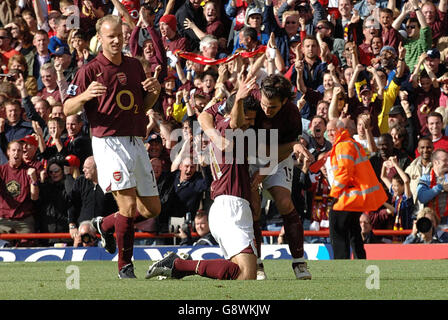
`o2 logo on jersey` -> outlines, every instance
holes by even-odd
[[[138,105],[134,104],[135,100],[133,93],[129,90],[121,90],[116,96],[116,102],[119,108],[126,111],[130,110],[135,107],[134,112],[136,114],[137,114],[139,110],[138,109]],[[121,100],[127,96],[128,98],[128,102],[123,103]]]

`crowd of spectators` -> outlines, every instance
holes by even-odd
[[[137,225],[138,231],[177,233],[184,243],[193,243],[188,232],[194,230],[195,214],[202,220],[210,205],[210,186],[212,179],[206,135],[202,133],[196,117],[206,108],[218,104],[224,109],[226,101],[236,87],[239,72],[244,69],[256,77],[258,86],[269,74],[282,74],[293,83],[295,95],[293,99],[301,113],[303,130],[298,139],[306,146],[316,161],[325,160],[332,146],[326,126],[330,119],[342,119],[355,140],[364,148],[378,178],[389,195],[388,201],[375,212],[364,212],[360,221],[364,242],[429,242],[446,241],[438,225],[448,225],[448,1],[346,0],[121,0],[5,0],[0,3],[0,53],[1,57],[0,92],[0,232],[69,232],[73,238],[64,240],[24,241],[16,245],[52,245],[56,242],[79,245],[95,242],[87,236],[91,226],[86,222],[98,215],[105,216],[118,210],[112,196],[97,185],[96,164],[92,155],[89,123],[83,113],[65,117],[62,104],[72,88],[70,84],[79,69],[93,59],[101,49],[96,37],[95,21],[107,14],[120,15],[123,21],[123,54],[139,59],[148,77],[157,74],[163,89],[157,103],[147,114],[149,121],[145,142],[158,186],[162,207],[161,216]],[[302,216],[306,230],[328,230],[329,188],[326,166],[311,170],[313,163],[297,156],[293,179],[292,201]],[[281,220],[272,199],[262,198],[262,222],[263,230],[281,230]],[[402,236],[378,237],[371,233],[372,229],[413,230],[409,240]],[[418,231],[416,219],[429,214],[433,223],[431,234]],[[187,228],[172,229],[171,219],[188,217]],[[325,238],[306,238],[310,242],[326,242]],[[252,53],[247,59],[240,53]]]

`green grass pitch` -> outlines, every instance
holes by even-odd
[[[296,281],[289,260],[264,260],[268,280],[262,281],[220,281],[194,276],[188,277],[181,280],[146,280],[144,276],[151,261],[135,261],[135,272],[138,279],[117,279],[117,262],[103,261],[63,262],[26,262],[0,263],[0,300],[192,300],[411,300],[448,300],[448,262],[444,260],[383,261],[361,260],[349,260],[307,261],[313,277],[312,281]]]

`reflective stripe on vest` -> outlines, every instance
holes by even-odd
[[[357,190],[353,190],[347,193],[348,192],[344,192],[341,194],[347,197],[351,197],[355,195],[359,196],[363,196],[374,192],[379,190],[379,186],[378,185],[361,191]]]

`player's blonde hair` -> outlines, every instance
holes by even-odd
[[[96,24],[96,28],[97,34],[100,34],[101,26],[102,28],[103,23],[108,22],[115,25],[122,25],[122,20],[117,16],[109,14],[99,19]]]

